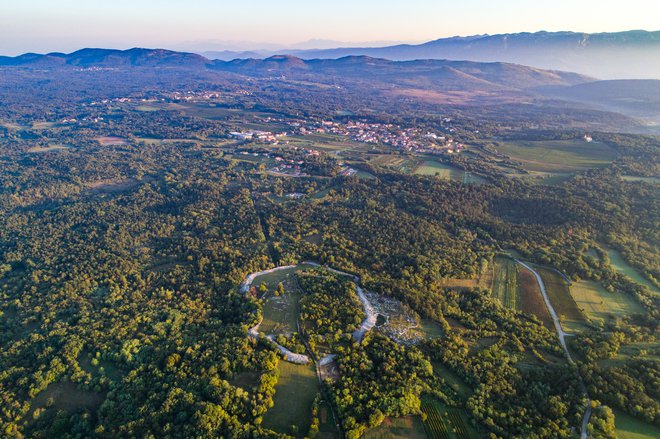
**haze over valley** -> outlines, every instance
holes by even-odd
[[[476,439],[480,438],[653,439],[660,437],[660,330],[660,33],[652,27],[657,7],[644,1],[523,3],[510,0],[316,2],[255,0],[244,2],[100,2],[27,0],[3,6],[0,52],[0,436],[10,438],[165,438]],[[428,37],[455,33],[473,37]]]

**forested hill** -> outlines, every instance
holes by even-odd
[[[53,53],[43,55],[26,54],[15,57],[0,57],[0,66],[31,68],[120,68],[133,67],[207,69],[232,72],[249,76],[316,75],[349,78],[371,78],[397,83],[417,83],[421,81],[442,82],[467,88],[502,87],[517,89],[539,86],[560,85],[574,85],[590,81],[588,77],[568,72],[550,71],[506,63],[483,63],[437,60],[423,60],[400,62],[362,56],[348,57],[335,60],[305,60],[292,56],[274,56],[265,60],[249,59],[229,61],[213,61],[196,54],[158,49],[135,49],[125,51],[105,49],[83,49],[69,54]]]
[[[364,55],[396,60],[439,59],[469,60],[483,62],[497,61],[529,65],[541,68],[567,70],[578,72],[603,79],[626,78],[653,78],[660,79],[660,32],[649,32],[637,30],[612,33],[551,32],[517,33],[444,38],[416,45],[402,45],[374,48],[343,48],[320,50],[294,51],[285,51],[281,53],[292,54],[305,59],[324,58],[338,58],[348,56]]]

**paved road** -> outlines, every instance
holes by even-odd
[[[563,348],[570,363],[574,363],[566,344],[565,339],[566,336],[571,336],[574,334],[568,334],[563,331],[560,321],[549,299],[545,286],[541,277],[533,268],[517,259],[513,259],[519,264],[530,271],[535,277],[539,286],[548,310],[553,320],[558,336],[560,343]],[[580,380],[581,386],[583,391],[587,397],[587,407],[583,419],[581,429],[581,439],[587,439],[587,428],[591,414],[591,400],[586,392],[586,388],[581,379]]]

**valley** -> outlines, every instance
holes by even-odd
[[[0,60],[0,328],[0,432],[11,437],[264,437],[372,438],[589,437],[653,437],[658,421],[657,375],[660,260],[658,240],[659,138],[634,115],[541,94],[539,87],[571,89],[594,81],[582,75],[500,63],[424,60],[397,62],[358,56],[333,60],[305,60],[291,56],[223,62],[173,50],[89,50]]]

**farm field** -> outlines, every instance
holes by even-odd
[[[503,306],[512,309],[520,309],[521,303],[520,287],[518,275],[518,264],[513,260],[506,258],[495,258],[494,263],[494,272],[492,288],[493,296],[497,298]]]
[[[642,306],[633,298],[623,293],[611,293],[606,290],[597,282],[583,280],[570,285],[570,291],[577,305],[585,314],[589,319],[603,322],[613,317],[620,317],[631,314],[644,312]]]
[[[362,437],[366,439],[426,439],[427,437],[423,423],[419,416],[408,416],[400,418],[385,418],[381,425],[373,429],[366,432]]]
[[[465,182],[469,184],[483,184],[487,181],[479,176],[469,173],[457,168],[432,160],[425,160],[412,172],[417,175],[423,175],[436,176],[442,179],[460,182]]]
[[[546,305],[536,278],[533,273],[523,267],[519,267],[518,272],[521,293],[520,308],[523,311],[536,316],[548,329],[554,330],[554,324]]]
[[[412,173],[417,166],[417,162],[416,161],[405,156],[394,154],[383,154],[381,155],[374,155],[369,158],[369,163],[373,165],[392,168],[403,173]]]
[[[649,288],[650,290],[655,292],[656,294],[660,292],[651,282],[638,272],[635,268],[628,264],[621,254],[616,250],[605,247],[608,256],[611,264],[614,269],[621,274],[626,275],[634,281]]]
[[[263,426],[283,434],[293,434],[298,437],[303,437],[307,435],[311,421],[311,410],[314,399],[319,391],[319,387],[314,365],[297,365],[284,361],[280,361],[278,366],[280,374],[278,382],[275,388],[274,405],[263,417]],[[297,433],[293,432],[292,426],[296,427]]]
[[[462,413],[460,409],[450,408],[433,398],[428,397],[422,399],[422,412],[428,417],[424,423],[428,439],[469,439],[479,437],[468,422],[466,416]]]
[[[426,160],[419,165],[415,170],[414,173],[418,175],[429,175],[433,176],[437,175],[440,178],[457,181],[461,181],[464,175],[464,171],[436,161]]]
[[[660,428],[633,417],[616,409],[615,412],[615,421],[616,431],[619,439],[656,439],[660,437]]]
[[[617,154],[615,149],[603,143],[588,143],[581,140],[566,140],[562,141],[527,141],[503,142],[498,144],[497,149],[500,153],[506,154],[514,160],[519,161],[525,169],[530,171],[555,172],[578,171],[607,165],[616,159]]]
[[[586,321],[584,316],[571,294],[568,283],[555,271],[549,269],[538,267],[534,267],[543,280],[550,301],[558,316],[564,330],[582,330]]]

